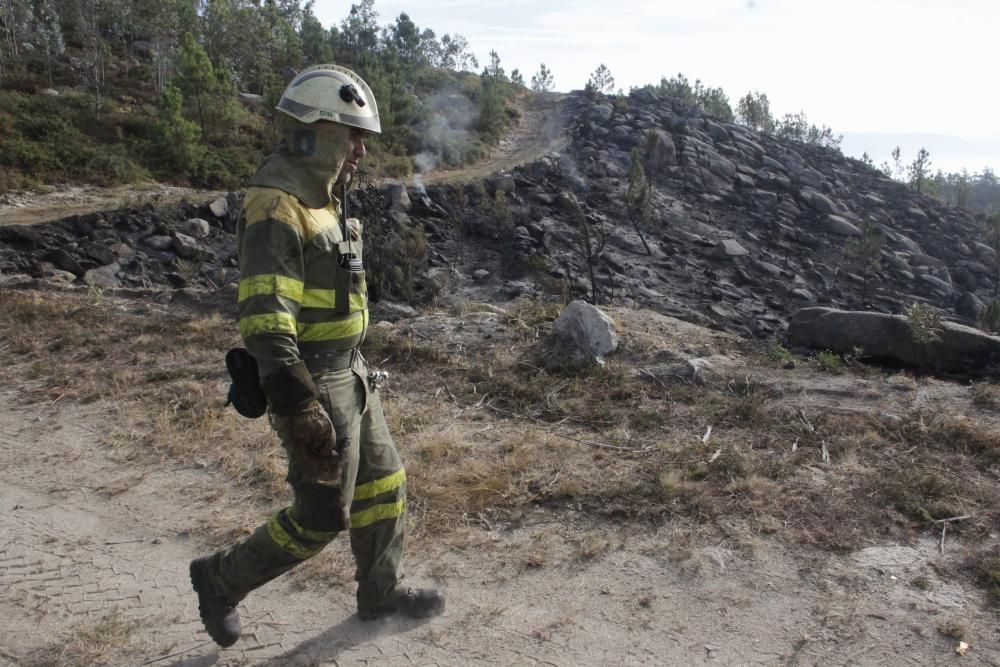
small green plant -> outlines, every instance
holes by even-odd
[[[977,326],[981,329],[992,334],[1000,333],[1000,300],[994,298],[981,310],[977,318]]]
[[[792,353],[782,345],[776,341],[772,341],[769,345],[767,351],[767,358],[772,362],[784,364],[793,359]]]
[[[103,289],[93,281],[87,281],[87,287],[88,301],[93,305],[100,305],[103,301]]]
[[[818,364],[821,370],[832,373],[838,373],[842,372],[844,363],[842,357],[836,353],[829,350],[824,350],[817,353],[816,358]]]
[[[904,309],[904,314],[910,329],[911,336],[915,342],[922,344],[932,343],[940,340],[940,335],[942,328],[942,321],[937,312],[927,305],[922,303],[914,303]]]

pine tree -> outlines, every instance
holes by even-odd
[[[530,84],[533,91],[538,92],[547,92],[552,90],[554,85],[554,80],[552,74],[543,61],[540,65],[539,69],[531,78]]]
[[[651,190],[650,185],[643,166],[639,148],[633,148],[631,154],[628,185],[625,198],[626,210],[633,226],[643,244],[647,255],[652,255],[651,250],[643,234],[642,227],[647,224],[649,218]]]

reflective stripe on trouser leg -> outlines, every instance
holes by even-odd
[[[405,473],[387,426],[380,402],[379,392],[370,393],[367,412],[363,415],[360,436],[359,469],[351,507],[351,544],[356,562],[355,578],[358,583],[358,607],[376,607],[402,577],[401,559],[403,555],[405,504]]]

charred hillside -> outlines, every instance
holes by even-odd
[[[354,211],[366,221],[371,293],[386,302],[455,298],[500,302],[520,296],[554,298],[594,297],[599,303],[640,307],[747,335],[768,336],[784,331],[790,315],[803,306],[817,305],[897,313],[913,302],[926,302],[950,318],[971,322],[993,290],[997,259],[971,216],[926,197],[833,150],[778,139],[703,115],[676,100],[639,90],[626,98],[586,95],[552,96],[540,123],[555,149],[539,159],[536,133],[527,163],[482,179],[483,165],[431,187],[395,183],[356,188],[350,199]],[[161,209],[147,207],[76,216],[44,225],[0,227],[0,271],[110,287],[231,287],[238,281],[233,232],[240,207],[237,194],[226,200]],[[650,183],[648,217],[634,224],[626,203],[634,150]]]
[[[815,305],[896,312],[913,302],[926,302],[952,318],[972,320],[993,288],[996,254],[980,241],[979,227],[970,215],[915,192],[859,162],[829,149],[785,141],[709,117],[672,99],[641,90],[622,100],[576,94],[566,100],[570,143],[565,150],[475,185],[434,187],[415,197],[409,215],[429,231],[432,262],[450,266],[452,279],[475,284],[495,298],[557,290],[560,285],[574,296],[590,295],[589,264],[593,263],[599,301],[633,305],[747,334],[767,335],[784,329],[789,315],[802,306]],[[649,220],[642,228],[650,254],[629,219],[626,203],[631,150],[638,149],[652,188]],[[593,237],[607,237],[591,263],[584,259],[581,221],[568,201],[570,193],[578,201]],[[866,221],[876,249],[864,251]],[[399,197],[391,197],[397,220],[405,213]],[[441,217],[460,224],[443,227]]]

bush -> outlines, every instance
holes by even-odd
[[[95,182],[106,186],[121,183],[133,183],[148,178],[148,172],[142,167],[126,156],[99,152],[93,156],[87,165],[86,172],[89,178]]]

